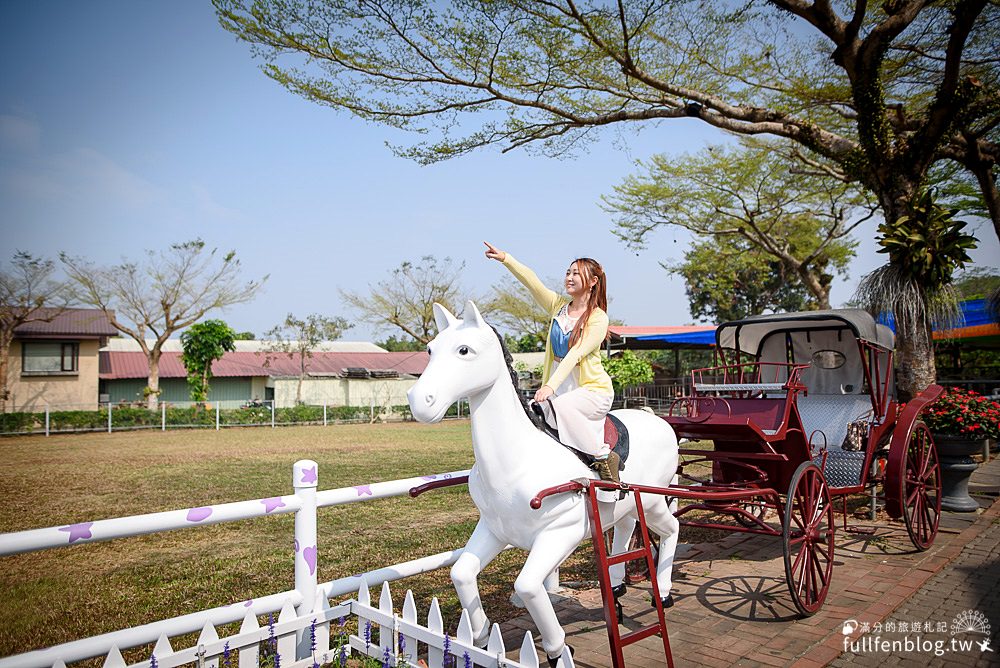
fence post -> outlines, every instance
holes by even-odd
[[[165,431],[166,421],[166,403],[161,401],[161,431]]]
[[[275,400],[271,399],[271,427],[275,429]]]
[[[323,426],[326,427],[327,425],[327,404],[324,400],[323,407]]]
[[[49,437],[50,429],[50,408],[48,404],[46,404],[45,409],[45,435]]]
[[[107,429],[108,433],[112,433],[112,404],[109,400],[108,405],[108,422]]]
[[[294,571],[295,589],[303,597],[296,611],[299,616],[310,614],[314,609],[317,590],[318,547],[317,540],[317,504],[318,466],[316,462],[311,460],[300,460],[295,463],[293,469],[293,486],[295,494],[301,501],[301,507],[295,514],[294,528],[295,546]],[[311,650],[308,629],[297,632],[298,642],[298,658],[309,656]]]
[[[215,428],[217,432],[220,427],[220,405],[217,400],[215,407]]]

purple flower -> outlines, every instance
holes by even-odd
[[[468,652],[466,651],[463,656],[464,658],[464,668],[473,668],[473,666],[471,658]]]
[[[366,621],[364,632],[363,636],[365,641],[365,653],[368,654],[368,650],[371,642],[371,621]]]
[[[158,664],[156,659],[155,654],[151,654],[150,661],[150,668],[157,668]]]
[[[383,654],[383,659],[382,668],[392,668],[392,660],[391,651],[389,647],[385,647]]]
[[[341,668],[346,668],[347,660],[347,649],[346,645],[342,645],[340,650],[339,661]]]
[[[399,648],[399,652],[402,654],[405,652],[406,646],[405,638],[401,632],[399,635],[399,640],[398,644]]]
[[[222,664],[223,668],[230,668],[231,664],[231,654],[230,645],[228,641],[224,644],[222,660]]]
[[[450,635],[446,633],[444,640],[443,651],[444,655],[442,668],[449,668],[452,664],[452,658],[450,653],[451,643]]]

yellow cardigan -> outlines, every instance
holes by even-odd
[[[581,337],[559,364],[554,373],[550,373],[554,358],[549,331],[546,331],[546,345],[543,366],[543,384],[556,390],[579,364],[580,386],[604,394],[613,395],[613,382],[601,363],[600,351],[608,333],[609,317],[601,308],[594,308],[585,326]],[[539,306],[547,312],[551,320],[557,316],[559,311],[568,300],[544,286],[533,271],[520,263],[507,253],[503,264],[529,291]]]

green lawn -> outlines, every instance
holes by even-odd
[[[320,490],[469,468],[473,462],[468,421],[461,420],[428,427],[412,423],[332,426],[70,435],[0,439],[0,533],[86,521],[290,494],[292,463],[301,458],[318,462]],[[0,558],[0,655],[4,656],[293,588],[292,514]],[[319,582],[463,546],[479,517],[464,486],[428,493],[415,500],[403,497],[319,510]],[[515,614],[507,601],[524,555],[508,550],[486,571],[481,582],[485,606],[495,621]],[[394,587],[399,605],[406,588],[413,589],[422,616],[432,596],[438,595],[448,624],[457,624],[457,601],[446,569],[403,581]],[[595,579],[588,543],[563,566],[562,580]],[[126,653],[126,660],[139,661],[142,655]]]

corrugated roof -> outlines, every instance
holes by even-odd
[[[610,326],[609,329],[612,335],[621,338],[629,338],[643,336],[651,336],[690,333],[702,331],[713,331],[717,328],[713,325],[684,325],[682,326]]]
[[[313,350],[324,352],[353,353],[362,353],[385,352],[385,349],[371,342],[357,341],[338,341],[319,342]],[[123,337],[108,342],[107,350],[115,352],[140,352],[141,349],[137,341],[129,337]],[[253,353],[262,351],[274,342],[264,340],[234,341],[236,351]],[[167,340],[163,347],[163,352],[182,352],[183,348],[180,339],[173,338]],[[148,340],[147,344],[151,349],[154,340]]]
[[[53,317],[49,322],[37,320],[25,323],[15,329],[15,338],[51,338],[58,337],[91,338],[114,337],[120,333],[112,326],[109,319],[101,309],[65,309],[60,312],[58,309],[40,309],[38,314],[42,317]]]
[[[425,351],[412,352],[385,352],[359,353],[317,352],[307,360],[308,372],[320,375],[342,375],[344,368],[359,367],[371,370],[391,369],[403,374],[419,375],[426,367],[429,357]],[[262,353],[232,352],[212,364],[213,377],[299,376],[299,357],[279,354],[269,356]],[[101,350],[100,377],[107,380],[135,378],[146,378],[148,374],[148,365],[144,354],[140,352],[121,352],[109,350]],[[182,378],[187,376],[179,352],[165,352],[160,359],[160,378]]]

